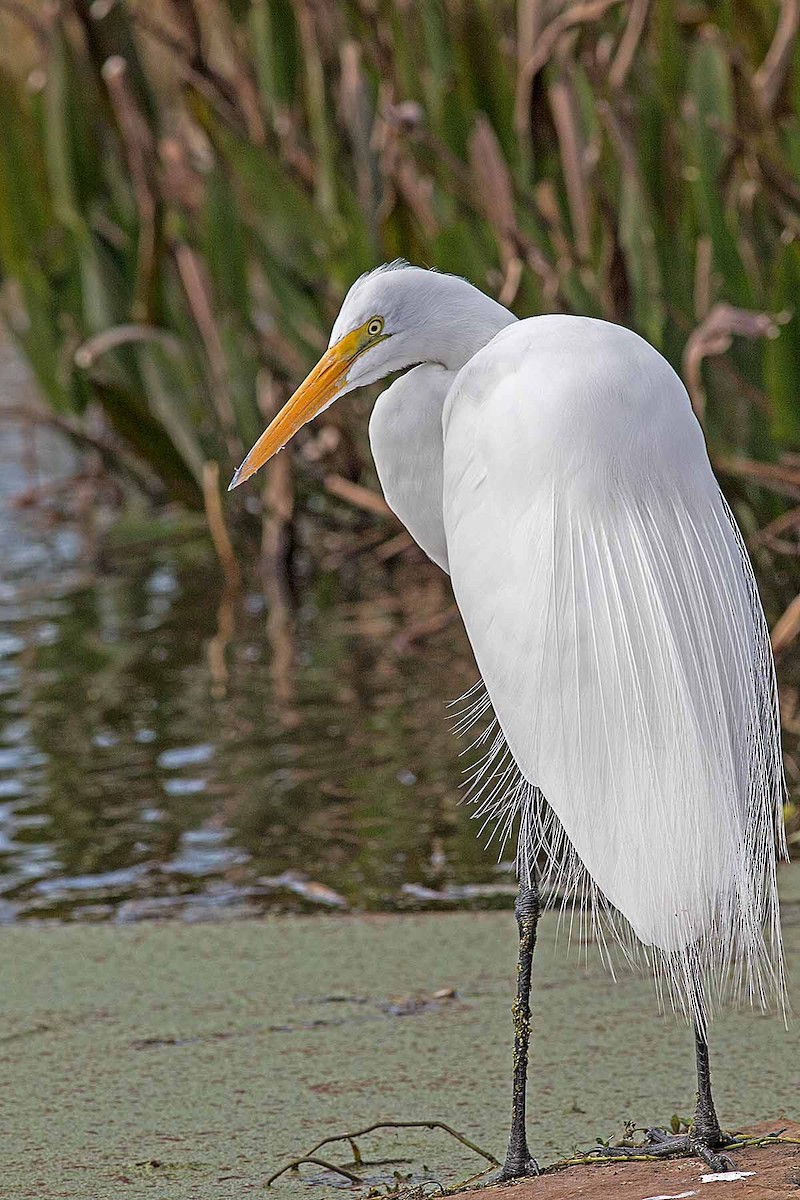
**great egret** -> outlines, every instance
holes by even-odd
[[[697,1111],[688,1136],[649,1131],[647,1155],[698,1154],[717,1171],[730,1165],[710,1090],[707,1015],[730,994],[743,994],[760,1007],[784,994],[775,848],[783,848],[781,810],[784,789],[775,678],[766,624],[743,541],[711,470],[702,432],[678,376],[654,348],[626,328],[594,319],[557,315],[520,319],[462,279],[395,262],[359,278],[350,289],[335,322],[326,352],[237,469],[231,489],[250,477],[304,425],[341,395],[393,372],[406,371],[378,399],[369,424],[372,449],[386,500],[425,552],[449,575],[485,687],[468,720],[492,707],[498,732],[478,774],[479,809],[507,829],[519,815],[517,917],[520,935],[511,1135],[501,1179],[536,1173],[524,1127],[531,967],[540,907],[539,867],[552,894],[582,893],[600,941],[611,925],[627,954],[644,953],[668,997],[694,1024],[698,1077]]]

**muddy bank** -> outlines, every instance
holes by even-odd
[[[718,1178],[704,1165],[689,1161],[677,1160],[658,1164],[652,1163],[613,1165],[602,1167],[577,1166],[563,1172],[511,1186],[487,1188],[470,1194],[486,1200],[580,1200],[682,1200],[693,1196],[700,1200],[790,1200],[800,1195],[800,1123],[785,1123],[784,1137],[797,1142],[731,1151],[737,1170],[729,1177]],[[753,1128],[754,1135],[771,1132],[775,1126],[770,1124]]]

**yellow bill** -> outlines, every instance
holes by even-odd
[[[359,328],[348,334],[327,350],[316,366],[275,417],[255,444],[234,474],[228,489],[232,490],[252,476],[275,454],[283,448],[299,429],[307,423],[333,400],[343,384],[348,370],[354,361],[375,340],[365,335],[365,328]]]

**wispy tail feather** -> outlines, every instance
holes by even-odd
[[[536,866],[548,904],[560,906],[562,920],[590,934],[610,966],[618,956],[653,972],[660,1001],[704,1025],[708,1015],[730,1000],[787,1010],[776,878],[776,853],[787,853],[781,813],[784,794],[776,684],[768,633],[749,560],[731,512],[721,497],[698,517],[674,496],[607,524],[577,520],[565,505],[553,505],[552,577],[569,581],[550,602],[545,646],[541,649],[543,678],[564,687],[559,710],[573,725],[560,733],[564,748],[560,782],[575,789],[573,818],[590,823],[582,832],[590,848],[595,822],[620,821],[615,858],[604,858],[605,878],[629,872],[620,897],[642,895],[645,917],[637,930],[602,890],[579,854],[554,808],[516,763],[485,689],[472,688],[456,718],[461,736],[478,726],[480,757],[470,776],[466,796],[484,830],[500,840],[501,851],[518,823],[517,866],[522,878]],[[606,700],[619,727],[597,734],[601,715],[577,694],[586,676],[591,677],[595,705]],[[659,934],[659,908],[674,904],[678,913],[686,895],[686,933]],[[646,900],[650,879],[641,875],[653,847],[659,847],[659,861],[651,863],[654,893]],[[566,647],[576,659],[574,668],[551,662]],[[665,914],[664,930],[680,931],[682,921]],[[639,849],[626,860],[626,827]],[[610,782],[616,777],[622,792],[618,812]],[[649,822],[648,837],[637,837],[642,822]],[[639,804],[629,790],[638,779]],[[592,793],[592,771],[597,771],[597,790]]]

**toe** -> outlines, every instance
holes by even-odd
[[[726,1154],[717,1152],[705,1143],[701,1142],[695,1142],[693,1146],[694,1153],[704,1161],[711,1169],[714,1173],[722,1173],[735,1170],[735,1165],[730,1157]]]

